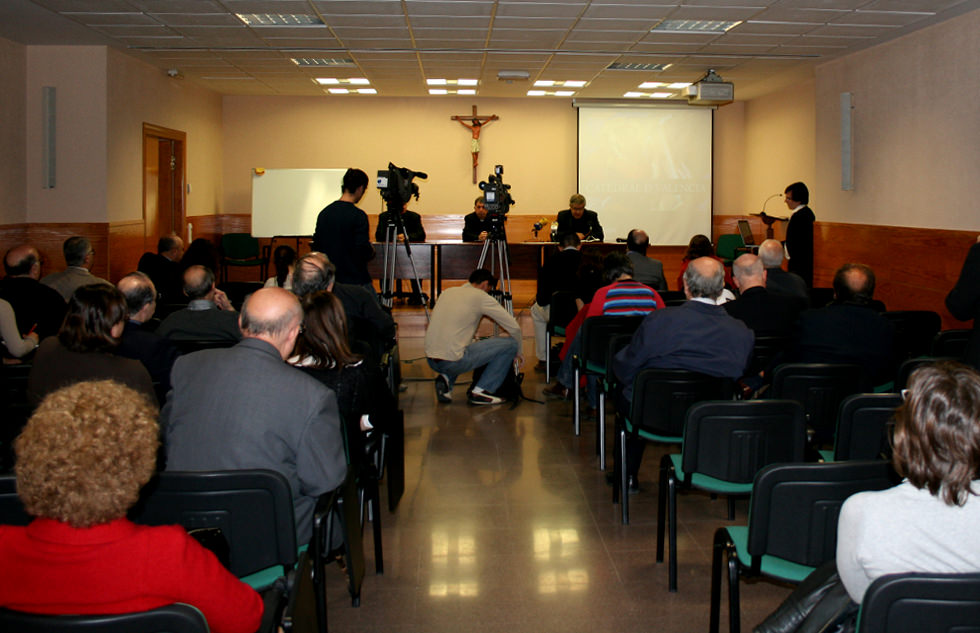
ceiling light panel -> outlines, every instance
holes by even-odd
[[[724,33],[735,27],[742,22],[739,21],[669,19],[661,22],[649,31],[654,32],[691,33]]]
[[[256,13],[236,13],[237,17],[245,24],[252,27],[321,27],[325,26],[321,20],[315,15],[311,14]]]

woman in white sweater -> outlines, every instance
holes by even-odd
[[[884,491],[859,493],[846,500],[841,511],[838,530],[837,567],[843,584],[854,601],[860,603],[870,583],[882,575],[908,572],[953,573],[980,572],[980,539],[977,531],[980,524],[980,483],[977,479],[980,466],[980,375],[973,369],[957,363],[939,363],[920,368],[912,374],[904,403],[896,410],[893,464],[906,479],[896,487]]]
[[[38,334],[33,331],[22,337],[18,329],[15,314],[9,302],[0,298],[0,336],[8,353],[15,358],[19,358],[27,354],[36,348],[38,344]]]

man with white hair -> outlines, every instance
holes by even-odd
[[[715,304],[724,287],[724,266],[711,256],[692,260],[683,275],[684,292],[688,300],[679,306],[663,308],[652,312],[644,318],[629,344],[614,356],[613,370],[623,389],[617,405],[622,414],[628,413],[632,395],[633,380],[640,371],[647,368],[683,369],[720,377],[736,379],[742,377],[751,357],[755,338],[753,332],[742,322],[729,316],[723,307]],[[637,475],[646,441],[632,435],[627,441],[627,465],[630,493],[638,490]]]
[[[766,287],[770,293],[781,295],[793,298],[796,305],[801,309],[809,306],[809,293],[805,282],[798,274],[782,270],[784,251],[782,244],[774,239],[767,239],[760,245],[758,253],[767,274]]]
[[[311,537],[313,510],[318,496],[339,486],[346,474],[346,462],[336,395],[315,379],[283,362],[292,351],[304,316],[298,299],[287,290],[272,287],[258,290],[245,301],[239,320],[244,339],[232,348],[204,350],[178,358],[172,372],[172,389],[161,412],[161,424],[164,429],[168,470],[214,470],[264,468],[278,471],[288,479],[292,492],[298,542],[305,545]]]
[[[738,299],[722,304],[728,314],[742,321],[759,336],[789,336],[798,313],[787,297],[771,293],[767,290],[767,273],[760,258],[752,254],[742,254],[733,263],[733,277],[740,294]]]

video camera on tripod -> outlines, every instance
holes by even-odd
[[[400,236],[411,266],[414,292],[420,293],[421,281],[411,250],[411,246],[402,218],[403,209],[414,194],[417,201],[419,197],[419,186],[412,181],[416,178],[427,179],[427,174],[396,166],[389,161],[388,170],[379,170],[377,176],[377,186],[386,205],[387,213],[387,223],[384,245],[384,271],[381,283],[381,303],[390,310],[394,293],[396,258],[395,248]],[[428,320],[427,296],[419,294]]]
[[[419,195],[419,186],[412,181],[417,177],[423,180],[427,179],[427,174],[423,172],[418,172],[402,167],[398,167],[390,162],[387,170],[379,170],[377,174],[377,187],[381,192],[382,197],[390,207],[395,206],[400,211],[403,204],[408,202],[413,195],[418,201]]]
[[[484,194],[484,205],[488,212],[492,228],[491,237],[500,238],[503,228],[504,217],[509,211],[511,206],[516,203],[510,195],[511,185],[504,183],[502,178],[503,170],[503,165],[495,165],[493,173],[489,175],[487,181],[481,181],[478,186]]]

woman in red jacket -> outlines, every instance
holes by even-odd
[[[125,517],[128,510],[137,501],[141,487],[153,476],[159,442],[157,411],[143,394],[114,381],[82,382],[51,392],[42,402],[15,443],[17,490],[27,512],[36,518],[26,527],[0,525],[0,602],[0,606],[27,612],[50,614],[115,614],[147,610],[178,602],[193,605],[203,613],[214,633],[253,633],[259,626],[264,607],[258,594],[227,571],[215,557],[178,526],[151,527],[134,524]]]

